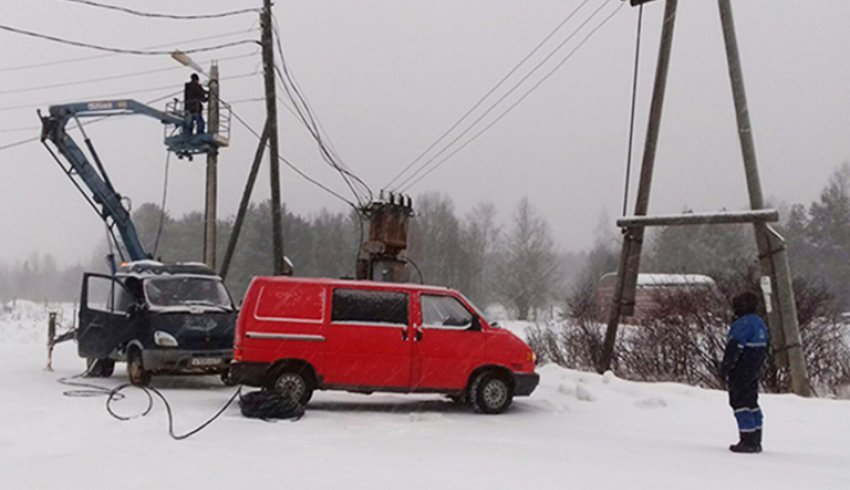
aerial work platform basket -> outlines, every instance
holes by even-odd
[[[219,109],[216,122],[212,115],[208,115],[207,121],[206,132],[197,134],[191,132],[192,127],[191,116],[185,109],[183,101],[174,100],[166,105],[166,113],[181,120],[183,124],[172,126],[166,125],[164,131],[164,142],[168,149],[181,158],[185,156],[190,158],[194,155],[204,153],[215,153],[219,148],[229,146],[232,113],[230,105],[219,101]]]

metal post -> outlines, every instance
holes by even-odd
[[[649,119],[635,211],[635,216],[643,216],[647,214],[653,172],[661,121],[662,112],[673,39],[678,0],[667,0],[665,7],[664,18]],[[624,304],[629,312],[634,307],[634,291],[636,287],[644,231],[643,227],[626,228],[618,271],[618,277],[609,314],[603,348],[598,368],[600,373],[610,369],[613,359],[617,330]]]
[[[56,332],[56,323],[57,313],[53,311],[49,312],[48,327],[47,345],[48,351],[48,359],[47,363],[46,370],[53,371],[52,364],[53,353],[53,349],[55,344]]]
[[[271,0],[264,0],[264,5],[261,16],[262,40],[261,38],[264,72],[267,116],[267,122],[269,126],[269,148],[271,191],[271,203],[274,275],[283,275],[285,270],[283,239],[280,186],[279,163],[279,154],[277,120],[274,53],[271,10],[272,6]]]
[[[777,294],[771,295],[771,304],[769,308],[769,323],[773,348],[779,362],[787,361],[790,370],[792,391],[802,396],[810,396],[810,391],[804,358],[803,357],[790,274],[784,243],[772,237],[766,223],[755,223],[755,230],[761,271],[763,276],[770,277],[773,285],[777,290]],[[731,84],[734,98],[739,137],[742,151],[751,208],[755,210],[764,208],[764,204],[757,163],[754,141],[752,133],[732,10],[729,0],[718,0]],[[779,246],[776,251],[771,245],[771,240]]]
[[[205,209],[204,261],[211,268],[216,268],[216,232],[217,210],[217,166],[218,150],[207,152],[206,192]],[[207,132],[215,137],[219,130],[219,72],[217,64],[213,62],[210,69],[208,115],[208,127]]]

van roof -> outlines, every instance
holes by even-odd
[[[439,286],[417,284],[411,283],[395,283],[365,280],[334,279],[328,278],[302,277],[282,276],[256,276],[251,283],[256,282],[319,284],[334,287],[344,287],[393,290],[410,290],[438,292],[454,291],[450,288]]]

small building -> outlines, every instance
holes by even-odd
[[[623,323],[638,322],[644,318],[658,306],[658,299],[669,293],[680,291],[701,291],[706,292],[714,290],[716,286],[715,281],[709,276],[697,274],[666,274],[642,273],[638,275],[635,297],[635,306],[634,315],[622,318]],[[617,272],[603,274],[597,285],[595,302],[598,322],[607,322],[609,312],[617,280]]]

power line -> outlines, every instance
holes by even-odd
[[[97,83],[134,77],[142,75],[185,69],[185,67],[175,65],[170,67],[132,72],[117,75],[80,80],[30,87],[5,90],[0,90],[0,95],[31,92],[87,84]],[[218,62],[227,61],[251,57],[257,55],[256,49],[254,52],[222,58],[214,60]],[[212,59],[198,61],[198,63],[203,63],[213,61]]]
[[[452,157],[489,130],[522,102],[544,82],[549,78],[569,60],[592,36],[615,16],[626,3],[623,3],[618,7],[595,27],[581,40],[577,46],[540,80],[527,91],[514,103],[509,107],[493,121],[458,148],[452,152],[423,174],[402,188],[400,192],[405,192],[411,187],[420,181],[447,161]]]
[[[51,41],[72,46],[81,47],[114,53],[137,55],[170,55],[174,50],[161,51],[151,50],[142,50],[115,48],[76,41],[66,39],[0,24],[0,30],[3,30],[23,35]],[[245,44],[258,44],[258,41],[252,40],[241,40],[207,47],[195,48],[182,50],[185,54],[189,54],[212,51]]]
[[[471,107],[448,129],[437,139],[395,176],[393,179],[382,187],[386,189],[394,183],[406,172],[438,144],[442,141],[500,87],[543,46],[573,18],[590,0],[584,0],[579,6],[574,9],[546,36],[495,85]]]
[[[173,84],[155,87],[145,89],[127,90],[105,94],[96,95],[85,97],[88,99],[103,99],[109,97],[115,97],[130,94],[151,92],[173,88]],[[0,110],[9,111],[27,109],[31,109],[36,106],[56,105],[64,102],[46,101],[47,102],[31,103],[0,107]],[[234,80],[258,75],[259,73],[255,71],[253,72],[221,78],[222,81],[227,80]]]
[[[607,0],[598,7],[576,28],[527,73],[500,97],[485,111],[473,121],[462,131],[450,141],[444,145],[441,150],[436,153],[423,163],[413,172],[396,185],[392,190],[401,191],[411,186],[410,182],[417,182],[422,179],[416,177],[422,173],[462,138],[471,131],[524,83],[556,54],[601,12],[612,0]],[[438,167],[450,157],[465,147],[485,132],[521,102],[544,80],[561,67],[566,60],[570,58],[577,48],[575,49],[539,82],[529,91],[485,128],[480,132],[440,161],[426,173],[430,173],[433,168]],[[585,41],[581,41],[578,45],[580,47]]]
[[[469,132],[494,110],[509,96],[523,84],[556,54],[584,28],[595,17],[612,1],[606,0],[590,14],[590,16],[575,29],[545,57],[539,62],[524,76],[517,82],[476,119],[471,123],[459,134],[425,162],[415,171],[395,186],[392,190],[398,190],[410,182]],[[559,67],[564,63],[563,62],[557,66]],[[458,151],[450,153],[453,155]],[[524,100],[524,96],[519,100]]]
[[[338,193],[310,177],[287,159],[282,156],[278,156],[279,160],[289,167],[304,179],[330,194],[350,206],[356,210],[358,209],[356,205]],[[234,111],[230,111],[234,118],[259,140],[261,140],[260,134],[255,130]]]
[[[276,65],[274,67],[280,77],[280,83],[285,93],[292,103],[300,119],[319,147],[323,160],[338,172],[361,206],[372,200],[372,191],[365,182],[342,163],[338,155],[326,144],[322,135],[323,130],[309,103],[299,87],[288,66],[281,42],[276,17],[273,16],[273,27],[275,32],[276,46],[280,56],[282,68]],[[365,196],[357,191],[356,186],[360,187],[361,192],[365,192]]]
[[[64,0],[67,2],[80,4],[93,7],[117,11],[138,16],[153,18],[162,18],[176,20],[191,20],[214,19],[259,12],[259,9],[244,9],[224,12],[211,14],[203,14],[185,15],[153,13],[140,11],[118,6],[112,5],[86,0]]]
[[[109,53],[96,55],[43,62],[31,64],[0,68],[0,72],[18,71],[28,69],[40,68],[91,60],[117,56],[119,53]],[[184,44],[228,37],[240,34],[245,34],[257,30],[252,27],[251,29],[235,31],[214,35],[176,41],[171,43],[154,45],[142,48],[143,50],[161,48],[178,44]]]

